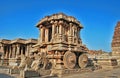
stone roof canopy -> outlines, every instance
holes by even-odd
[[[39,27],[39,25],[45,24],[49,23],[50,25],[51,21],[58,20],[64,20],[70,23],[74,23],[78,25],[78,26],[82,28],[82,26],[78,20],[77,22],[77,19],[71,16],[68,16],[63,13],[56,13],[58,14],[54,14],[50,16],[47,16],[42,19],[38,22],[36,26]]]
[[[2,39],[1,38],[0,43],[7,44],[12,44],[17,43],[26,44],[33,43],[37,43],[37,39],[26,39],[19,38],[12,40]]]

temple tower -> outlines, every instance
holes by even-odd
[[[120,56],[120,21],[119,21],[116,26],[115,29],[113,38],[112,43],[112,55],[115,56]]]

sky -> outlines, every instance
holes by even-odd
[[[53,14],[62,12],[70,16],[74,16],[76,19],[80,21],[84,28],[81,30],[80,34],[83,44],[85,44],[89,49],[94,50],[99,50],[101,49],[108,52],[111,52],[111,44],[114,31],[114,29],[118,21],[120,21],[120,0],[0,0],[0,39],[8,39],[12,40],[16,38],[21,38],[25,39],[34,38],[38,39],[39,31],[37,27],[36,29],[36,25],[40,19],[44,18],[45,16]]]

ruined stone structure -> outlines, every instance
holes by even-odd
[[[89,50],[89,54],[94,55],[100,55],[105,52],[101,50]]]
[[[112,55],[115,56],[120,56],[120,22],[118,22],[115,28],[114,34],[112,42]]]
[[[62,13],[57,13],[59,14],[54,14],[50,16],[47,16],[39,21],[37,25],[40,31],[40,35],[38,41],[37,47],[39,48],[38,52],[41,52],[45,54],[48,59],[52,62],[53,66],[53,68],[58,69],[66,69],[64,68],[70,69],[74,69],[77,64],[80,68],[83,68],[87,66],[88,57],[86,56],[88,55],[84,54],[88,52],[88,50],[84,44],[83,46],[80,36],[80,30],[83,28],[80,22],[75,19],[74,17],[70,16],[68,16]]]
[[[33,77],[41,75],[56,75],[60,76],[64,74],[67,74],[80,73],[84,71],[92,71],[91,68],[86,68],[86,66],[98,67],[98,69],[102,67],[103,68],[113,68],[117,66],[119,62],[119,66],[120,64],[120,57],[119,60],[118,60],[109,55],[109,53],[104,52],[101,50],[88,50],[88,48],[84,45],[83,44],[80,35],[80,31],[83,27],[79,21],[73,17],[72,16],[68,16],[62,13],[57,13],[59,14],[54,14],[50,16],[47,16],[39,21],[36,26],[39,30],[40,31],[38,40],[34,39],[27,39],[29,40],[22,39],[8,40],[4,39],[0,40],[0,60],[1,64],[14,66],[14,68],[11,68],[11,73],[15,73],[13,74],[19,73],[22,78],[26,78]],[[120,22],[118,22],[117,26],[116,26],[112,43],[112,55],[115,56],[120,56]],[[21,64],[20,62],[21,60]]]
[[[1,60],[3,60],[3,64],[9,65],[13,65],[16,64],[17,60],[18,59],[22,59],[20,57],[21,55],[30,56],[30,50],[34,44],[35,45],[37,42],[37,40],[35,39],[29,39],[27,40],[18,38],[18,39],[13,40],[9,40],[5,39],[0,40],[0,55],[1,53],[0,57],[1,55]]]

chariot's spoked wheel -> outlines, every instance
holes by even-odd
[[[75,67],[76,63],[76,55],[74,53],[70,52],[67,51],[64,55],[63,58],[64,66],[69,69],[73,69]]]
[[[80,68],[85,68],[86,67],[88,62],[88,58],[86,54],[83,54],[79,56],[78,63]]]

